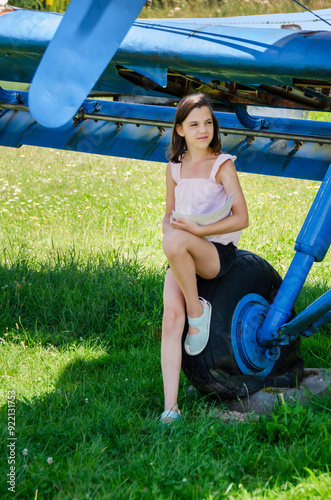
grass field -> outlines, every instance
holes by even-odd
[[[237,0],[233,1],[225,0],[201,0],[197,1],[189,0],[149,0],[139,17],[216,17],[246,15],[303,11],[303,8],[291,0],[278,0],[278,3],[271,0]],[[65,12],[71,0],[11,0],[9,4],[22,8],[47,10],[53,12]],[[328,0],[305,0],[304,4],[308,9],[316,10],[330,7]]]
[[[292,0],[279,0],[275,2],[272,0],[237,0],[233,1],[227,0],[201,0],[197,1],[187,0],[151,0],[143,9],[139,17],[146,18],[161,18],[206,17],[226,17],[256,15],[295,12],[304,12],[304,9]],[[325,9],[330,7],[330,2],[327,0],[305,0],[305,2],[299,2],[311,10]]]
[[[329,499],[331,490],[330,400],[312,398],[309,406],[281,407],[270,416],[235,424],[224,424],[212,414],[210,402],[187,398],[188,381],[182,375],[179,402],[186,418],[173,428],[161,428],[157,421],[163,401],[159,353],[162,310],[162,286],[166,263],[161,247],[161,225],[164,209],[164,164],[102,157],[69,152],[23,147],[19,150],[2,148],[0,164],[1,254],[0,324],[1,432],[3,451],[1,464],[0,497],[4,499],[207,499]],[[249,207],[251,225],[243,234],[240,246],[262,255],[284,276],[292,257],[294,240],[320,184],[316,182],[241,174],[240,178]],[[331,367],[330,326],[325,326],[311,338],[303,341],[302,349],[306,367]],[[330,255],[323,262],[314,265],[297,303],[298,312],[330,287]],[[15,493],[8,490],[10,449],[6,445],[9,435],[9,398],[15,402]]]

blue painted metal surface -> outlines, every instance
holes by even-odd
[[[268,314],[263,324],[257,333],[257,340],[260,346],[267,346],[279,344],[286,345],[289,343],[289,338],[281,336],[278,330],[281,325],[287,322],[291,314],[293,307],[311,268],[315,260],[313,256],[304,254],[297,252],[294,257],[278,292],[273,303],[270,307]]]
[[[264,378],[271,372],[280,353],[280,349],[272,347],[267,349],[259,345],[256,336],[258,330],[264,320],[269,309],[269,304],[264,298],[257,294],[247,294],[239,303],[234,314],[231,329],[231,338],[233,353],[239,368],[244,375],[253,375]]]
[[[56,128],[68,122],[78,110],[84,100],[90,92],[113,57],[128,31],[145,4],[145,0],[107,0],[90,2],[92,0],[71,0],[67,10],[35,73],[29,93],[29,105],[32,115],[41,125],[52,128]]]
[[[313,31],[324,30],[331,31],[331,27],[319,19],[309,12],[297,12],[293,13],[287,13],[260,15],[242,16],[219,18],[200,18],[195,20],[189,19],[181,19],[182,23],[193,22],[204,23],[208,25],[213,24],[217,24],[235,26],[241,26],[261,29],[262,27],[266,29],[273,29],[277,28],[282,29],[304,30]],[[331,9],[330,9],[315,10],[314,12],[331,24]],[[176,21],[174,20],[169,18],[169,22]]]
[[[314,261],[323,259],[331,243],[331,164],[321,185],[310,210],[306,218],[295,245],[296,253],[288,271],[274,301],[269,310],[265,320],[258,332],[257,338],[260,345],[267,345],[273,340],[277,340],[281,343],[285,343],[279,333],[279,329],[289,318],[296,299]]]
[[[204,81],[219,80],[227,82],[232,81],[254,86],[264,84],[292,85],[293,79],[317,78],[328,82],[331,78],[331,70],[329,59],[331,48],[331,33],[326,31],[312,32],[294,32],[286,30],[262,28],[258,30],[241,26],[229,26],[195,21],[189,22],[161,20],[137,20],[121,44],[113,59],[95,85],[95,90],[114,92],[125,94],[137,93],[137,86],[119,76],[117,66],[136,69],[140,68],[142,74],[151,77],[155,76],[155,81],[160,81],[160,73],[170,70],[196,76]],[[0,16],[0,79],[10,81],[31,82],[41,58],[60,22],[62,16],[49,13],[19,10]],[[150,95],[161,95],[159,91],[144,91]]]
[[[235,105],[234,107],[235,113],[241,125],[246,128],[256,129],[263,128],[263,127],[268,128],[268,123],[267,121],[262,119],[263,118],[255,118],[248,114],[247,107],[243,105]]]
[[[5,108],[0,116],[0,145],[18,147],[24,144],[116,156],[123,156],[140,159],[164,162],[171,133],[170,127],[174,119],[175,107],[158,106],[96,100],[86,100],[84,106],[88,106],[91,118],[113,117],[114,122],[77,119],[77,127],[73,122],[51,132],[37,123],[28,111],[15,111]],[[238,156],[236,164],[239,171],[244,172],[319,180],[323,179],[330,163],[331,153],[331,123],[326,122],[322,124],[316,121],[275,118],[265,117],[269,129],[249,131],[240,124],[235,114],[216,112],[221,129],[223,150]],[[162,134],[157,126],[142,125],[138,127],[134,124],[123,123],[127,119],[133,121],[149,120],[167,126]],[[299,133],[306,137],[306,141],[293,156],[295,141],[290,138]],[[289,139],[269,139],[268,134],[289,134]],[[330,140],[322,146],[317,142],[312,144],[311,139],[315,136],[320,137],[319,141]],[[20,92],[21,99],[26,100],[26,93]],[[267,135],[258,138],[259,132]],[[122,127],[118,129],[117,123],[122,123]],[[247,136],[250,132],[254,136]]]
[[[283,337],[294,338],[298,336],[302,333],[306,336],[310,336],[313,332],[317,330],[317,320],[322,319],[326,322],[331,320],[331,289],[310,305],[302,312],[291,321],[282,325],[279,329],[280,335]],[[321,326],[320,322],[318,326]]]
[[[232,327],[232,341],[238,365],[245,374],[256,374],[256,366],[263,366],[263,370],[273,369],[274,360],[270,358],[270,348],[286,345],[297,336],[303,334],[307,335],[318,327],[330,320],[331,296],[331,291],[327,292],[288,324],[287,322],[291,315],[293,307],[308,274],[315,260],[323,260],[331,242],[331,164],[330,166],[300,232],[296,244],[296,253],[277,294],[274,301],[266,313],[263,321],[257,327],[253,326],[254,334],[252,334],[252,321],[243,321],[248,309],[250,318],[261,317],[261,306],[256,297],[252,298],[247,296],[238,304]],[[241,359],[242,368],[237,358]]]
[[[331,243],[331,165],[320,188],[301,230],[295,243],[295,251],[314,256],[317,262],[322,261],[326,254]]]
[[[18,92],[9,90],[6,90],[0,87],[0,102],[9,103],[17,103],[22,102],[20,95]]]
[[[307,329],[302,332],[302,336],[309,337],[315,332],[322,326],[327,324],[331,322],[331,309],[330,311],[322,316],[321,316]]]

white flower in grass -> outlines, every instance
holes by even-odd
[[[26,447],[25,450],[24,448],[22,452],[23,456],[27,456],[28,454],[28,450]]]
[[[53,457],[48,457],[47,459],[47,463],[50,464],[52,464],[54,462]]]
[[[187,478],[183,478],[182,480],[183,482],[187,482]]]
[[[88,398],[85,398],[85,402],[86,404],[89,403],[89,402]]]

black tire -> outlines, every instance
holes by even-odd
[[[303,363],[300,353],[300,338],[282,349],[280,358],[276,362],[272,371],[265,379],[252,375],[243,375],[239,369],[233,354],[231,340],[231,326],[233,314],[238,303],[243,297],[250,293],[259,294],[271,303],[281,283],[281,278],[274,268],[265,260],[249,251],[237,250],[235,260],[229,271],[220,278],[212,280],[206,280],[198,278],[198,293],[212,304],[212,313],[210,337],[208,344],[202,353],[196,356],[188,356],[183,348],[182,368],[185,374],[192,384],[203,394],[214,394],[226,398],[231,398],[245,396],[266,387],[293,387],[302,379],[303,369]],[[182,335],[184,341],[187,331],[187,324]]]

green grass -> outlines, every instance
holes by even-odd
[[[144,7],[139,17],[146,18],[162,18],[207,17],[226,17],[256,15],[281,13],[296,12],[304,12],[304,9],[291,0],[280,0],[276,2],[272,0],[239,0],[235,1],[225,0],[199,0],[199,2],[190,0],[151,0],[150,4]],[[311,10],[325,9],[330,7],[330,3],[326,0],[306,0],[303,4]]]
[[[197,1],[189,0],[149,0],[146,4],[141,13],[140,17],[144,18],[149,17],[217,17],[245,15],[252,15],[272,13],[294,12],[298,11],[302,13],[303,9],[291,0],[281,0],[277,2],[270,0],[238,0],[234,1],[226,0],[201,0]],[[38,0],[11,0],[10,4],[21,8],[46,10],[54,12],[65,12],[71,0],[50,0],[46,1]],[[328,0],[305,0],[304,5],[310,9],[316,10],[330,7]]]
[[[187,397],[188,382],[182,374],[179,398],[184,420],[172,428],[161,428],[157,421],[163,401],[159,351],[162,313],[162,287],[166,263],[161,246],[161,225],[164,209],[165,188],[164,184],[165,164],[101,157],[70,152],[23,147],[19,150],[3,148],[0,163],[1,237],[0,260],[1,285],[0,292],[0,368],[1,386],[0,429],[3,448],[0,485],[1,498],[37,499],[223,499],[329,499],[331,489],[330,462],[331,404],[329,399],[312,398],[308,407],[283,405],[270,416],[235,424],[224,424],[213,414],[211,402]],[[250,213],[250,227],[244,231],[239,245],[264,257],[284,276],[292,257],[295,238],[319,186],[317,182],[240,174]],[[306,366],[329,368],[331,364],[330,325],[322,328],[310,339],[303,339],[302,350]],[[314,265],[297,302],[298,313],[330,287],[330,254],[323,262]],[[13,389],[16,399],[16,494],[7,491],[8,455],[7,396]]]
[[[303,9],[291,0],[281,0],[277,2],[270,0],[239,0],[235,1],[225,0],[201,0],[197,1],[189,0],[149,0],[143,9],[140,17],[144,18],[149,17],[217,17],[261,14],[270,13],[303,11]],[[64,12],[71,0],[51,0],[47,1],[37,0],[11,0],[10,4],[21,8],[46,10],[54,12]],[[316,10],[330,7],[328,0],[305,0],[304,5],[310,9]]]

